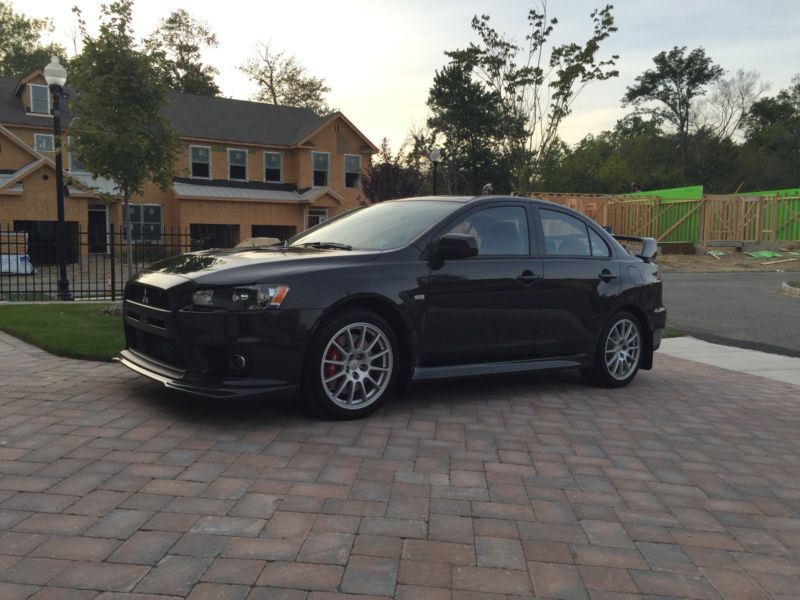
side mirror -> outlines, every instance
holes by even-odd
[[[470,258],[478,255],[478,247],[477,240],[472,236],[464,234],[450,233],[440,238],[436,245],[435,255],[442,260],[448,260]]]

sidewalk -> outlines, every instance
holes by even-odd
[[[710,343],[688,336],[664,339],[658,352],[664,354],[686,359],[705,364],[767,378],[800,386],[800,358],[786,356]]]

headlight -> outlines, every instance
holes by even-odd
[[[232,288],[202,289],[193,293],[192,301],[195,306],[209,308],[217,308],[235,311],[244,311],[274,309],[279,308],[290,290],[289,286],[278,284],[259,284]]]

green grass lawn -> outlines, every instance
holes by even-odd
[[[33,304],[0,306],[0,329],[31,344],[57,355],[82,359],[108,361],[124,346],[123,325],[121,317],[104,315],[102,311],[109,304],[81,304],[61,303],[59,304]]]
[[[685,334],[679,330],[672,327],[667,326],[664,333],[662,337],[665,339],[668,338],[683,337]]]

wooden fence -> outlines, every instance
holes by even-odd
[[[537,198],[544,199],[582,212],[603,226],[610,227],[614,233],[628,235],[652,237],[663,243],[691,243],[701,245],[717,242],[770,243],[800,241],[800,197],[773,197],[726,195],[706,195],[702,199],[664,200],[654,197],[638,198],[574,194],[533,194]]]

